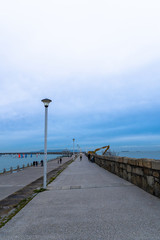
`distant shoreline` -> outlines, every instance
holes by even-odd
[[[44,154],[44,152],[3,152],[5,153],[0,153],[0,155],[9,155],[24,154]],[[47,152],[47,154],[58,154],[56,155],[60,154],[59,155],[68,153],[66,150],[66,152],[64,151],[62,152]],[[68,152],[70,153],[72,152]]]

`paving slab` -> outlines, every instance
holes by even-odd
[[[82,162],[78,158],[63,171],[48,187],[48,191],[40,193],[0,230],[0,239],[3,240],[42,240],[129,240],[160,240],[160,199],[148,193],[128,182],[90,162],[83,156]]]
[[[16,172],[8,173],[0,175],[0,200],[1,200],[7,197],[13,193],[17,191],[27,185],[31,183],[42,176],[43,176],[43,166],[42,168],[39,164],[38,166],[27,167],[21,170]],[[49,172],[59,166],[57,159],[53,159],[47,163],[47,172]],[[63,159],[62,163],[64,163],[70,159],[71,158],[65,157],[63,157]]]

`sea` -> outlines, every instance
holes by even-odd
[[[40,163],[41,160],[44,160],[44,154],[1,154],[0,157],[0,173],[2,173],[5,167],[6,171],[9,171],[12,166],[13,170],[16,169],[18,165],[21,169],[23,165],[26,166],[29,164],[33,163],[34,161],[38,161]],[[62,155],[54,154],[48,154],[47,157],[47,161],[52,160],[50,159],[55,159]]]
[[[160,151],[122,151],[116,152],[118,151],[113,151],[109,150],[111,151],[107,151],[105,155],[108,156],[112,155],[113,156],[127,157],[132,158],[145,158],[149,159],[160,160]],[[104,153],[102,152],[99,154],[101,155]]]
[[[119,156],[123,157],[136,158],[146,158],[151,159],[160,160],[160,151],[123,151],[119,152],[116,152],[116,155]]]
[[[28,162],[30,164],[34,162],[34,161],[38,161],[40,163],[41,160],[44,160],[44,154],[8,154],[4,154],[0,155],[0,173],[2,173],[5,167],[6,171],[9,171],[11,167],[14,169],[16,169],[18,165],[21,169],[23,165],[26,166],[27,166]],[[160,160],[160,151],[123,151],[117,152],[111,151],[111,154],[114,155],[124,157],[137,158],[146,158],[151,159]],[[47,161],[49,161],[52,159],[57,159],[55,158],[62,156],[59,154],[48,154],[47,157]]]

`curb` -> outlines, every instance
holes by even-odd
[[[3,226],[18,212],[31,200],[38,194],[38,190],[37,192],[35,191],[37,188],[41,188],[43,184],[43,176],[41,177],[29,184],[25,186],[25,187],[10,195],[4,199],[0,201],[0,228]],[[73,160],[69,160],[69,161],[47,173],[47,184],[48,184],[54,180],[67,166],[73,162]]]

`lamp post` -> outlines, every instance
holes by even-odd
[[[45,111],[45,129],[44,144],[44,171],[43,184],[43,188],[46,189],[47,181],[47,129],[48,113],[48,107],[50,102],[52,102],[52,100],[45,98],[47,99],[44,99],[40,100],[44,103]]]
[[[79,147],[80,148],[78,144],[77,145],[79,151]]]
[[[75,138],[73,138],[73,160],[74,158],[74,146]]]

